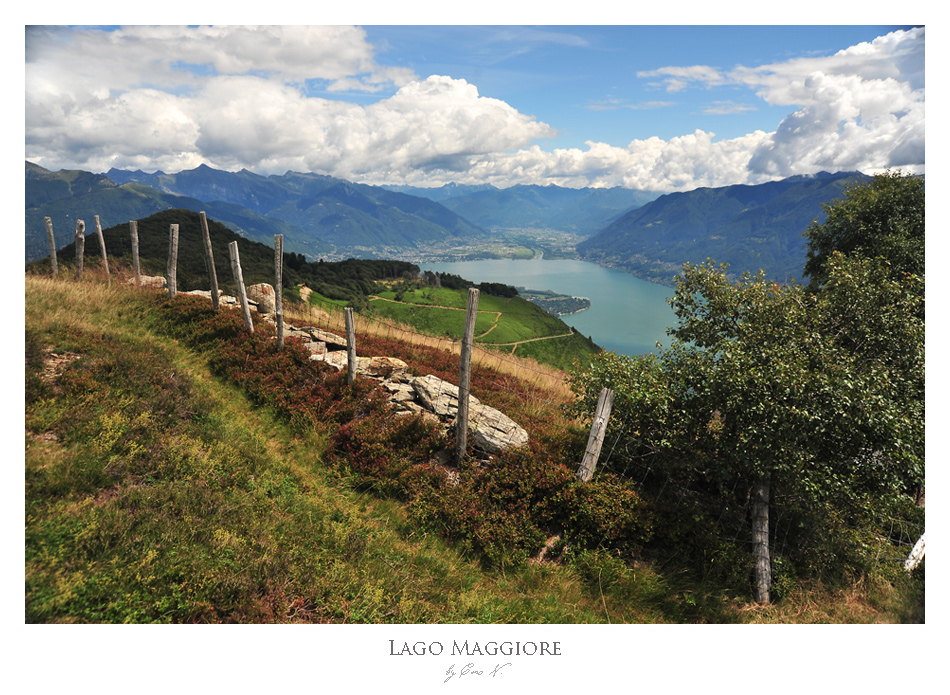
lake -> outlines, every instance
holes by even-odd
[[[481,260],[464,262],[420,263],[422,270],[454,274],[476,283],[499,282],[535,290],[548,290],[567,295],[587,297],[592,302],[589,310],[561,317],[563,321],[605,348],[622,354],[633,355],[656,351],[656,341],[668,346],[671,342],[665,330],[676,323],[675,315],[665,299],[673,295],[674,289],[645,281],[627,273],[579,260]]]

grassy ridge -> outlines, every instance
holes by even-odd
[[[26,622],[594,622],[602,620],[597,602],[576,576],[536,565],[509,579],[487,573],[434,536],[418,533],[401,504],[355,491],[346,475],[324,468],[328,432],[291,430],[266,410],[255,409],[241,391],[211,376],[202,358],[150,332],[147,319],[155,309],[155,295],[27,277]],[[44,354],[76,354],[55,380],[43,379]]]
[[[472,383],[477,396],[517,418],[532,434],[531,450],[498,466],[462,468],[458,486],[439,485],[425,467],[427,447],[442,445],[424,426],[391,418],[364,382],[350,390],[293,346],[277,355],[265,326],[247,335],[236,312],[213,313],[201,300],[123,289],[123,283],[74,282],[26,276],[26,610],[28,622],[768,622],[867,622],[913,620],[912,592],[877,584],[833,589],[798,587],[780,604],[753,613],[728,590],[669,565],[665,570],[616,550],[645,531],[627,526],[636,498],[613,482],[579,486],[563,463],[576,461],[586,431],[557,421],[557,407],[536,408],[520,394],[531,388],[511,377],[481,369]],[[392,354],[407,360],[415,372],[457,374],[457,358],[442,351],[367,337],[360,340],[372,354]],[[572,530],[556,565],[524,561],[544,540],[543,518]]]

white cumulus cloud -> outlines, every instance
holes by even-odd
[[[922,170],[924,162],[924,30],[899,31],[825,57],[802,58],[761,66],[669,66],[638,74],[638,78],[666,89],[672,100],[635,105],[611,100],[583,108],[667,109],[682,90],[715,86],[745,89],[767,105],[788,107],[787,114],[774,128],[720,141],[706,128],[667,139],[649,136],[619,147],[589,138],[582,149],[538,144],[557,137],[556,126],[520,112],[505,101],[481,95],[476,84],[444,74],[421,78],[408,68],[382,64],[362,28],[326,26],[180,27],[126,27],[115,30],[28,27],[26,35],[26,158],[46,167],[104,171],[111,167],[177,171],[205,163],[218,168],[273,173],[313,171],[364,182],[436,185],[450,181],[506,186],[519,183],[553,183],[569,186],[620,186],[663,191],[758,182],[795,174],[856,169],[872,171],[889,167]],[[705,110],[722,114],[755,108],[746,103],[719,100]]]

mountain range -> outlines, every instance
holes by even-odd
[[[49,254],[44,217],[50,217],[58,246],[72,241],[77,219],[85,220],[87,233],[94,231],[93,218],[98,215],[103,228],[145,218],[157,212],[174,209],[205,211],[209,218],[220,221],[242,236],[271,245],[275,234],[285,234],[285,246],[288,250],[315,255],[332,251],[332,247],[295,226],[274,218],[266,217],[238,204],[227,202],[202,200],[196,197],[165,192],[130,180],[119,183],[109,176],[74,170],[51,171],[26,161],[25,172],[25,221],[26,261],[35,260]]]
[[[173,208],[200,211],[244,237],[270,245],[274,234],[284,234],[285,249],[312,258],[408,258],[416,251],[438,252],[489,245],[508,229],[555,229],[587,238],[575,247],[579,258],[621,269],[654,282],[670,284],[684,262],[701,262],[708,258],[730,264],[732,272],[765,270],[769,276],[779,281],[801,277],[805,259],[803,232],[812,220],[823,218],[822,204],[839,197],[847,184],[870,178],[858,172],[822,173],[753,185],[738,185],[662,195],[643,191],[522,185],[501,189],[486,185],[451,184],[437,188],[367,186],[319,174],[289,172],[265,177],[248,171],[226,172],[204,165],[174,174],[110,169],[105,175],[73,170],[53,172],[26,161],[26,222],[27,260],[48,254],[43,217],[48,215],[61,242],[71,241],[76,219],[86,219],[89,234],[93,215],[98,215],[104,228]]]
[[[811,176],[798,176],[757,185],[736,185],[717,188],[700,188],[688,192],[668,194],[624,215],[576,247],[580,257],[604,265],[615,267],[655,282],[670,284],[684,262],[702,262],[709,258],[721,263],[728,263],[732,272],[765,270],[769,277],[782,281],[801,278],[805,260],[805,241],[801,235],[814,219],[823,219],[823,204],[839,197],[847,185],[866,181],[871,178],[859,172],[822,173]]]
[[[286,249],[312,257],[343,257],[386,258],[414,249],[447,243],[457,245],[487,237],[486,231],[431,200],[315,174],[288,173],[281,176],[264,177],[244,170],[236,173],[217,170],[204,165],[188,171],[171,174],[112,169],[104,175],[66,169],[55,173],[26,161],[26,251],[28,260],[48,255],[44,217],[50,217],[58,240],[70,240],[78,218],[87,221],[86,233],[91,232],[93,215],[99,215],[103,228],[121,224],[172,208],[206,212],[208,217],[218,221],[247,238],[271,245],[274,234],[284,234]]]
[[[380,257],[449,240],[462,241],[487,237],[486,231],[431,200],[319,174],[290,172],[266,177],[244,170],[233,173],[202,166],[176,174],[133,172],[111,169],[106,174],[111,180],[121,183],[135,182],[165,193],[236,205],[258,214],[295,226],[310,238],[332,246],[371,257]]]
[[[488,185],[470,185],[448,184],[438,188],[422,188],[407,186],[393,186],[387,188],[436,201],[470,221],[485,228],[519,228],[552,229],[590,237],[625,213],[657,198],[660,193],[621,188],[568,188],[551,185],[517,185],[503,189]]]

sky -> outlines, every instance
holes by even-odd
[[[663,192],[764,181],[823,171],[924,171],[925,29],[911,26],[656,25],[444,26],[353,25],[149,26],[27,26],[25,34],[25,158],[46,168],[105,172],[112,167],[173,173],[203,164],[231,171],[246,169],[263,175],[310,171],[364,183],[436,186],[449,183],[509,185],[615,186]]]

